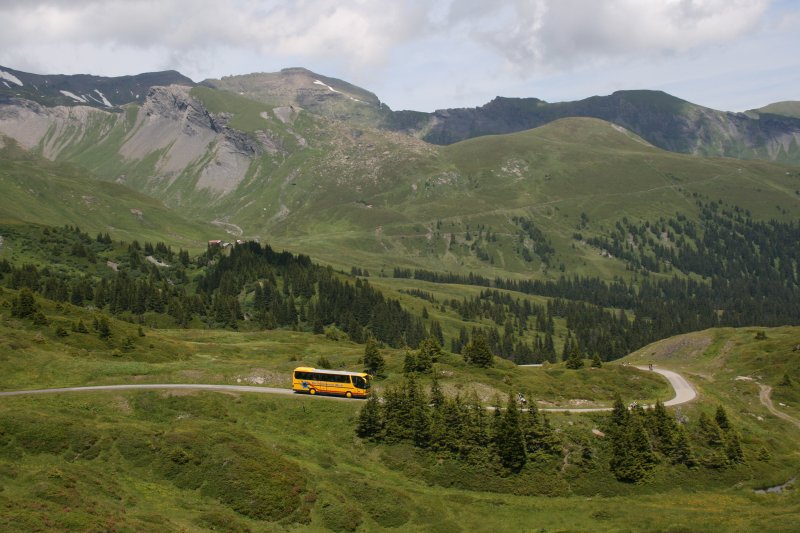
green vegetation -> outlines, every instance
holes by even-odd
[[[217,231],[209,225],[185,220],[156,200],[121,185],[99,181],[85,171],[75,166],[51,162],[22,150],[11,141],[7,141],[0,151],[0,223],[23,221],[53,226],[70,225],[79,226],[91,232],[111,233],[117,239],[140,239],[163,240],[166,235],[170,242],[195,249]]]

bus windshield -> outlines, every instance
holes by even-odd
[[[363,389],[369,389],[370,385],[368,380],[360,376],[352,376],[353,384],[355,387]]]

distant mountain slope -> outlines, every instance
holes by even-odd
[[[435,144],[448,144],[483,135],[510,133],[536,127],[561,118],[572,117],[589,117],[602,119],[625,127],[658,147],[672,151],[692,154],[770,160],[800,165],[800,119],[788,112],[775,113],[774,108],[765,108],[760,115],[723,112],[696,105],[660,91],[619,91],[607,96],[596,96],[573,102],[548,103],[534,98],[496,98],[482,107],[440,110],[429,114],[400,111],[393,114],[386,124],[388,128],[411,132]],[[794,106],[780,105],[780,109],[794,109]]]
[[[0,66],[0,102],[15,98],[23,98],[48,106],[63,105],[67,106],[82,105],[107,109],[133,102],[143,102],[150,88],[156,86],[180,85],[191,86],[196,85],[192,80],[175,71],[164,71],[117,77],[107,77],[81,74],[77,75],[42,75],[23,72]]]
[[[275,107],[293,106],[300,107],[319,115],[342,120],[362,126],[375,126],[383,122],[391,112],[373,93],[344,81],[319,74],[303,68],[287,68],[275,73],[258,73],[203,80],[202,85],[235,93]]]
[[[800,101],[783,101],[770,104],[761,108],[753,110],[747,113],[764,114],[770,114],[779,115],[796,118],[800,118]]]
[[[12,141],[0,137],[0,220],[5,223],[21,221],[57,226],[73,225],[91,233],[108,232],[120,240],[167,240],[197,249],[206,240],[223,232],[208,224],[188,221],[166,207],[159,201],[118,184],[99,181],[75,165],[51,162],[22,150]]]

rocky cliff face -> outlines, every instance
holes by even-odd
[[[263,154],[280,155],[283,148],[269,135],[248,135],[228,127],[229,115],[210,113],[197,98],[192,96],[188,86],[173,85],[166,87],[150,87],[141,106],[128,107],[124,112],[112,112],[81,105],[47,107],[29,100],[13,98],[0,105],[0,134],[16,139],[20,146],[40,153],[50,159],[66,159],[82,163],[96,171],[103,177],[131,185],[138,189],[167,195],[166,199],[179,194],[183,196],[196,192],[216,197],[226,196],[241,183],[254,161]],[[105,168],[109,168],[108,174],[103,175]]]

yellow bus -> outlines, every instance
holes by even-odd
[[[299,367],[294,370],[292,388],[294,392],[308,393],[312,395],[319,394],[326,394],[341,395],[348,398],[355,397],[365,397],[369,395],[371,386],[369,375],[365,373],[311,368],[312,367]]]

